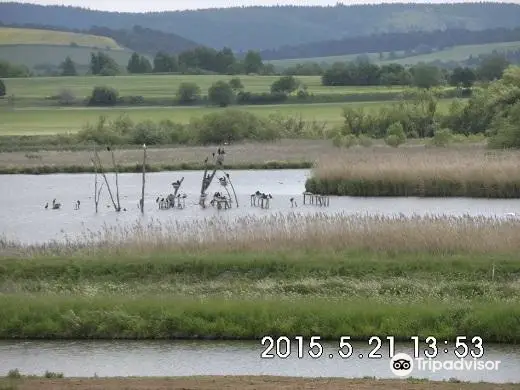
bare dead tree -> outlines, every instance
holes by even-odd
[[[199,203],[201,207],[205,208],[206,206],[205,202],[206,200],[207,195],[206,191],[210,186],[213,180],[217,170],[217,164],[214,163],[213,170],[212,174],[208,174],[208,159],[206,159],[205,162],[205,169],[203,175],[201,187],[201,192],[200,199]],[[218,159],[216,163],[222,162],[222,159]]]
[[[94,159],[92,160],[102,176],[104,180],[108,190],[110,197],[111,200],[115,210],[119,212],[121,210],[119,205],[115,202],[108,180],[104,171],[102,163],[98,153],[97,150],[94,150]]]

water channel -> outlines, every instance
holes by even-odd
[[[323,343],[323,354],[318,358],[312,358],[305,352],[303,359],[298,359],[296,346],[288,358],[261,359],[260,355],[265,348],[259,342],[165,341],[0,341],[0,372],[6,372],[17,367],[24,374],[42,375],[46,371],[61,372],[67,377],[160,376],[223,375],[276,375],[280,376],[360,378],[365,377],[394,378],[384,343],[381,349],[382,358],[376,359],[366,358],[374,345],[370,346],[366,343],[352,343],[354,353],[347,360],[339,357],[337,344]],[[482,381],[499,383],[510,382],[520,382],[520,346],[485,345],[485,352],[481,360],[495,363],[487,363],[489,370],[440,370],[435,372],[418,369],[418,360],[414,364],[414,369],[410,375],[416,378],[427,378],[433,380],[447,380],[454,378],[464,381],[478,382]],[[454,359],[452,344],[447,354],[439,346],[439,354],[435,361],[443,362]],[[413,345],[408,343],[395,343],[395,353],[405,352],[413,356]]]

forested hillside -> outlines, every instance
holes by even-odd
[[[499,27],[516,28],[520,20],[520,4],[488,3],[434,4],[386,4],[324,7],[304,6],[249,7],[135,14],[107,12],[60,6],[44,6],[14,3],[0,3],[0,21],[9,24],[15,23],[20,24],[28,23],[58,26],[74,29],[88,30],[93,26],[107,27],[111,29],[130,29],[138,25],[166,32],[172,32],[193,41],[216,48],[227,46],[235,50],[262,49],[273,49],[285,45],[293,46],[305,43],[368,35],[375,33],[454,29],[480,30]]]
[[[477,31],[458,29],[439,30],[431,32],[423,31],[419,32],[374,34],[369,36],[348,38],[340,40],[321,41],[297,46],[287,46],[272,50],[261,51],[261,55],[264,60],[269,60],[339,56],[351,54],[394,52],[402,51],[416,54],[426,54],[453,46],[482,44],[504,42],[513,42],[520,41],[520,27],[513,29],[500,28]],[[517,24],[520,25],[520,19]]]

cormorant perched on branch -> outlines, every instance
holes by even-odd
[[[212,153],[213,159],[215,156],[215,152]]]
[[[217,154],[218,153],[219,156],[221,154],[221,150],[219,146],[218,150]]]
[[[107,146],[107,151],[110,151],[111,150],[110,146]]]

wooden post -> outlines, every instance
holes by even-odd
[[[98,193],[97,189],[98,184],[97,177],[97,166],[93,159],[91,160],[94,166],[95,174],[95,181],[94,196],[95,208],[95,212],[98,213]],[[96,144],[94,144],[94,153],[96,153]]]
[[[147,145],[143,144],[143,164],[142,169],[143,167],[142,174],[142,191],[141,195],[142,195],[140,202],[141,209],[141,213],[144,214],[144,205],[145,187],[145,183],[146,165],[146,161],[147,155],[146,146]]]

